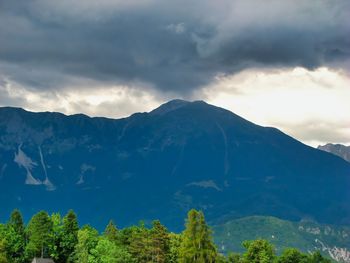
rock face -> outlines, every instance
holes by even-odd
[[[292,220],[311,218],[324,223],[350,224],[350,164],[331,154],[307,146],[274,128],[258,126],[224,109],[212,106],[201,101],[190,102],[175,100],[167,103],[149,113],[137,113],[124,119],[91,118],[84,115],[67,116],[59,113],[34,113],[15,108],[0,108],[0,210],[1,221],[13,208],[21,208],[26,218],[41,209],[64,212],[71,208],[77,211],[82,223],[92,223],[102,229],[111,217],[122,226],[142,220],[146,221],[158,218],[173,230],[181,229],[186,212],[191,208],[202,209],[213,223],[243,216],[256,215],[270,215]]]
[[[350,162],[350,146],[346,146],[341,144],[333,144],[329,143],[327,144],[322,146],[318,146],[318,149],[331,153],[340,157],[349,162]]]

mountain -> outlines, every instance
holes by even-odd
[[[230,221],[214,227],[214,238],[222,253],[235,252],[244,252],[242,242],[246,240],[252,240],[262,238],[270,241],[275,247],[278,255],[285,249],[291,247],[297,248],[306,253],[312,251],[319,250],[323,254],[338,262],[350,262],[350,227],[319,224],[311,221],[307,221],[293,222],[279,219],[274,217],[258,216],[251,216]]]
[[[346,146],[341,144],[333,144],[329,143],[327,144],[322,146],[318,146],[318,149],[321,150],[331,153],[340,157],[349,162],[350,162],[350,146]]]
[[[5,220],[2,215],[8,215],[13,208],[20,208],[26,218],[41,209],[64,212],[71,208],[77,211],[82,223],[90,223],[102,228],[112,217],[121,227],[142,220],[146,222],[159,217],[172,231],[182,229],[186,211],[191,208],[202,209],[211,223],[216,224],[240,217],[255,215],[268,215],[290,220],[310,219],[326,224],[350,224],[350,164],[336,156],[307,146],[275,128],[256,125],[227,110],[210,105],[202,101],[189,102],[175,99],[148,113],[137,113],[123,119],[91,118],[81,114],[68,116],[58,113],[35,113],[16,108],[0,107],[0,210],[0,219]]]

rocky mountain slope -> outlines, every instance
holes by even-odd
[[[306,218],[329,224],[350,224],[350,164],[336,156],[307,146],[274,128],[258,126],[224,109],[213,106],[201,101],[189,102],[175,99],[148,113],[137,113],[124,119],[91,118],[82,114],[69,116],[51,112],[35,113],[16,108],[0,108],[0,210],[0,217],[9,214],[12,209],[20,208],[26,217],[41,209],[65,212],[71,208],[76,210],[83,223],[91,223],[102,228],[111,217],[121,226],[137,222],[142,219],[146,221],[158,218],[173,230],[181,229],[186,212],[191,208],[203,209],[210,222],[217,223],[244,216],[257,215],[270,215],[289,220],[300,220]]]
[[[333,144],[329,143],[327,144],[322,146],[318,146],[318,149],[321,150],[331,153],[340,157],[349,162],[350,162],[350,146],[346,146],[341,144]]]

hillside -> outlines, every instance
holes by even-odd
[[[307,221],[293,222],[279,219],[274,217],[253,216],[230,221],[224,224],[213,227],[215,240],[218,245],[220,250],[225,253],[232,251],[240,252],[245,251],[241,243],[245,240],[252,240],[260,238],[266,239],[276,246],[278,255],[286,248],[295,247],[305,252],[309,252],[319,250],[325,255],[339,262],[350,262],[350,227],[343,227],[339,226],[318,224],[314,222]]]

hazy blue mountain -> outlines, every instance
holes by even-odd
[[[340,157],[349,162],[350,162],[350,146],[346,146],[341,144],[333,144],[329,143],[323,146],[319,144],[318,149],[331,153]]]
[[[14,208],[20,208],[26,217],[41,209],[64,212],[70,208],[76,209],[83,223],[89,222],[102,228],[111,217],[121,226],[136,222],[141,219],[150,220],[158,217],[172,229],[181,229],[187,209],[201,208],[212,223],[224,222],[229,219],[252,215],[269,215],[291,220],[309,218],[323,223],[336,224],[350,224],[350,164],[336,156],[307,146],[274,128],[258,126],[224,109],[213,106],[201,101],[189,102],[174,99],[149,113],[138,113],[124,119],[91,118],[82,114],[69,116],[58,113],[34,113],[15,108],[0,108],[0,204],[0,215],[1,219]]]

